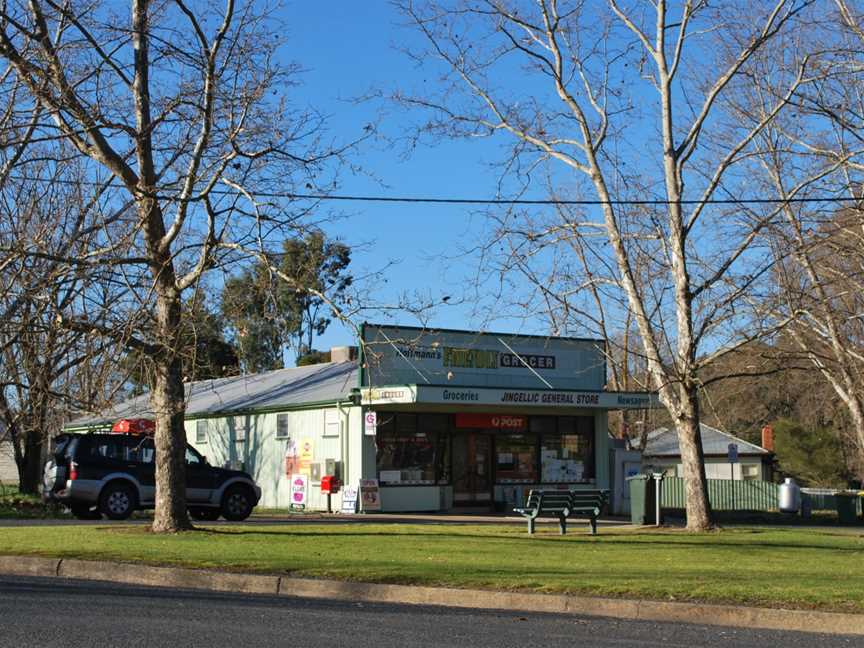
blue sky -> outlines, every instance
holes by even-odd
[[[386,94],[398,88],[409,88],[423,83],[424,74],[395,47],[417,37],[389,3],[377,0],[371,2],[294,3],[287,6],[282,17],[287,27],[285,54],[307,68],[296,99],[327,113],[331,132],[336,138],[349,139],[361,133],[364,125],[380,119],[379,129],[383,136],[397,138],[418,118],[382,100],[358,104],[350,100],[373,90]],[[352,266],[356,276],[394,263],[386,273],[386,283],[375,282],[375,297],[382,302],[393,302],[401,292],[419,290],[435,298],[450,294],[455,302],[471,284],[478,265],[476,258],[459,254],[477,241],[484,221],[471,207],[365,203],[329,203],[332,208],[343,212],[346,218],[327,230],[349,244],[357,245]],[[495,194],[497,175],[488,165],[496,159],[498,151],[492,142],[443,141],[434,146],[418,146],[407,159],[401,146],[391,150],[382,145],[365,145],[356,160],[371,177],[344,171],[339,194],[484,197]],[[471,303],[436,309],[429,324],[452,328],[472,328],[481,322],[471,314]],[[336,323],[316,344],[319,348],[351,343],[350,332]],[[495,322],[495,329],[542,333],[544,327],[525,328],[520,321],[503,319]],[[399,324],[417,324],[416,318],[407,314],[394,316]]]

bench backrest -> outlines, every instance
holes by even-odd
[[[580,489],[571,491],[557,490],[531,490],[526,501],[526,508],[536,508],[540,506],[541,510],[585,509],[590,508],[602,509],[608,498],[608,490],[600,489]]]

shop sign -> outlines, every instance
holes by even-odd
[[[472,428],[514,430],[523,430],[527,428],[527,417],[502,414],[470,413],[457,413],[455,416],[455,424],[457,428]]]
[[[306,508],[308,480],[307,476],[302,474],[295,474],[291,476],[290,501],[290,508],[302,510]]]
[[[371,388],[362,390],[363,402],[367,404],[396,404],[413,403],[415,400],[415,391],[411,387],[405,386],[396,386],[394,387]]]
[[[347,486],[342,489],[341,514],[355,514],[357,509],[358,495],[358,486]]]
[[[381,506],[379,484],[377,479],[365,479],[360,481],[360,494],[361,510],[364,512],[377,511],[381,511]]]
[[[375,436],[377,433],[377,413],[374,411],[367,411],[364,417],[364,436]]]
[[[419,385],[417,403],[464,404],[510,406],[590,408],[617,410],[622,409],[641,409],[656,408],[660,406],[657,394],[649,393],[598,392],[546,390],[492,389],[488,388],[455,388],[433,387]]]
[[[606,378],[605,343],[601,340],[512,335],[463,331],[431,330],[367,324],[363,330],[364,346],[368,349],[363,385],[451,385],[458,388],[479,385],[495,387],[578,389],[602,389]]]

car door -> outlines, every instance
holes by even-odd
[[[215,486],[215,477],[213,468],[209,465],[199,453],[190,446],[186,448],[186,489],[187,501],[191,503],[200,503],[209,502]]]
[[[133,437],[127,438],[128,450],[128,467],[139,483],[141,504],[148,506],[153,504],[155,500],[155,447],[152,437]]]

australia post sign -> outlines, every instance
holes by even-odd
[[[604,341],[569,338],[553,338],[456,331],[440,331],[405,327],[366,325],[363,329],[364,349],[364,386],[393,385],[437,385],[524,389],[602,390],[605,383]]]

